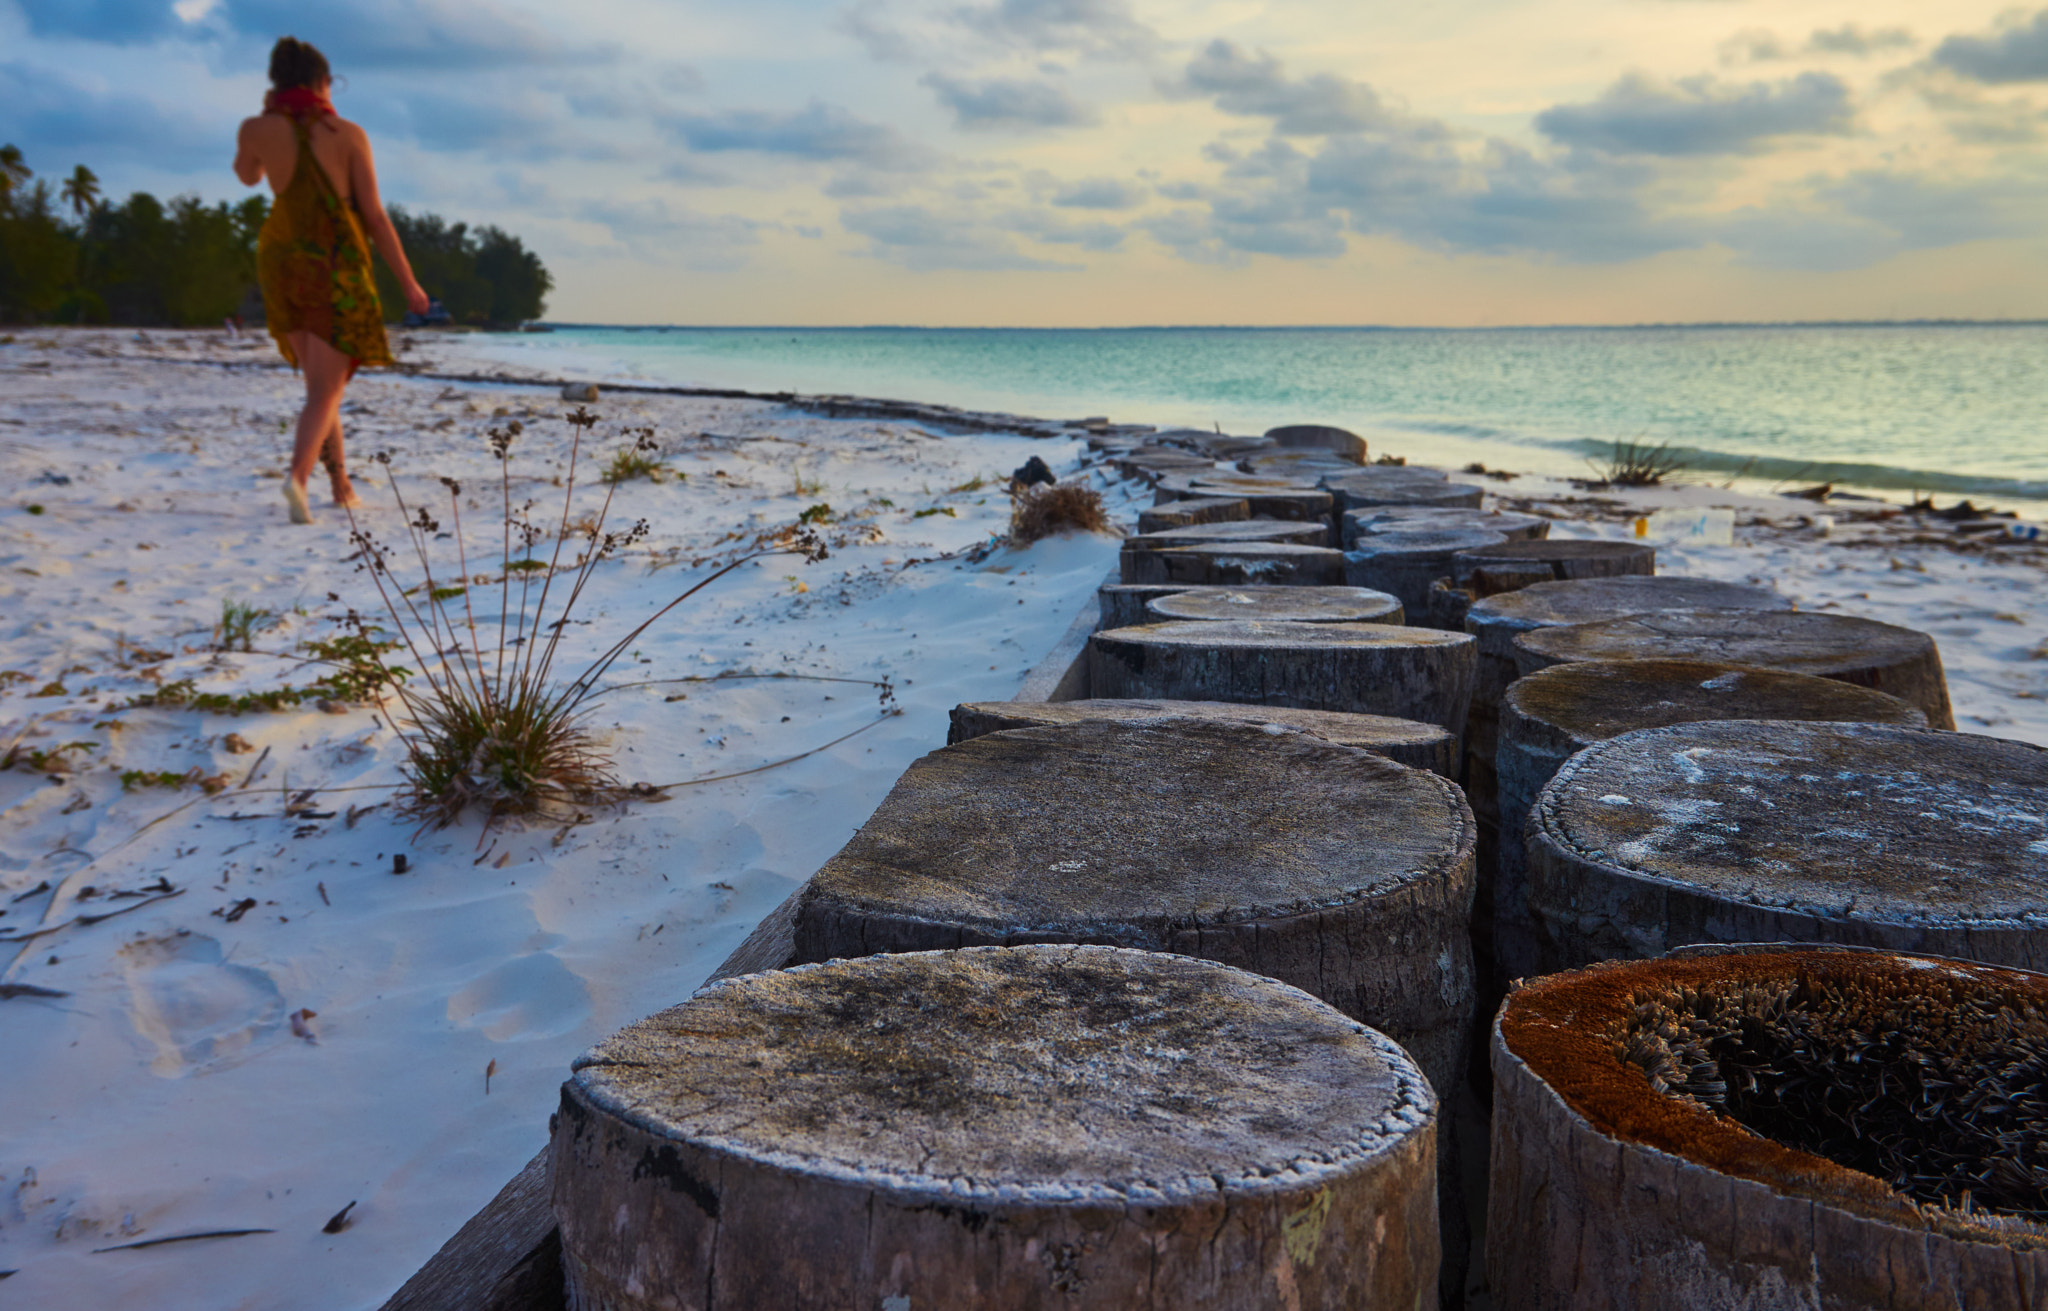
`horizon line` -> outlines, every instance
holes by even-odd
[[[531,326],[553,330],[596,329],[631,331],[730,331],[827,332],[831,331],[974,332],[1295,331],[1408,332],[1607,331],[1668,330],[1921,327],[1934,328],[2048,326],[2048,318],[1915,318],[1903,319],[1744,320],[1658,321],[1627,323],[1544,323],[1473,325],[1314,324],[1228,324],[1020,325],[933,325],[886,323],[809,324],[615,323],[537,319]]]

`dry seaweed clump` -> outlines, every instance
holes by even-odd
[[[1099,491],[1075,484],[1041,484],[1020,487],[1013,496],[1009,538],[1015,545],[1026,545],[1057,533],[1074,531],[1109,532],[1109,522]]]
[[[2048,1222],[2048,1014],[2028,999],[1985,994],[1978,982],[1931,963],[1908,973],[1832,979],[1812,976],[1669,985],[1636,991],[1627,1017],[1611,1036],[1617,1057],[1643,1070],[1658,1092],[1697,1104],[1770,1140],[1876,1177],[1920,1204]]]

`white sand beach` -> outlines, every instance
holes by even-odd
[[[316,526],[292,528],[278,489],[300,388],[264,340],[199,333],[27,330],[0,345],[0,741],[43,753],[0,777],[0,984],[59,992],[1,999],[10,1056],[0,1074],[0,1269],[21,1305],[139,1308],[376,1307],[539,1147],[570,1059],[615,1028],[685,998],[761,917],[846,842],[912,759],[943,744],[953,704],[1011,697],[1116,563],[1116,538],[1081,534],[1008,549],[1003,479],[1032,455],[1102,488],[1115,517],[1128,523],[1151,490],[1116,478],[1078,437],[942,433],[905,420],[825,417],[766,401],[623,394],[600,401],[599,461],[630,427],[652,427],[671,478],[621,484],[611,521],[648,520],[649,536],[597,571],[564,645],[572,668],[700,577],[720,550],[829,503],[829,560],[767,559],[734,572],[651,630],[613,671],[596,719],[626,781],[653,784],[656,797],[554,823],[421,831],[388,803],[403,751],[379,709],[313,704],[235,716],[128,704],[173,685],[232,695],[312,682],[299,644],[334,637],[346,606],[372,615],[378,602],[316,474]],[[1960,728],[2048,746],[2048,545],[1962,534],[1874,502],[1814,503],[1695,484],[1623,493],[1528,477],[1486,484],[1504,505],[1555,516],[1554,536],[1628,536],[1636,516],[1667,506],[1726,506],[1738,514],[1733,546],[1660,547],[1659,572],[1766,583],[1799,604],[1925,630],[1939,640]],[[496,578],[500,540],[487,428],[518,418],[513,495],[555,508],[570,434],[554,387],[364,374],[343,416],[373,532],[395,540],[402,520],[367,455],[389,449],[407,498],[442,509],[441,476],[460,481],[465,575]],[[244,653],[212,650],[223,601],[269,610]],[[404,356],[433,373],[478,369],[461,338],[417,338]],[[137,1248],[123,1246],[221,1229],[271,1232]],[[594,510],[606,487],[580,475],[574,514]],[[194,780],[161,787],[128,771]],[[322,1231],[351,1202],[346,1228]]]
[[[0,1262],[10,1299],[56,1307],[375,1307],[539,1147],[569,1059],[617,1027],[685,997],[765,913],[846,841],[913,758],[943,743],[954,703],[1010,697],[1115,563],[1114,538],[1074,536],[966,559],[1008,526],[1003,480],[1033,454],[1070,476],[1083,444],[814,417],[761,403],[640,397],[601,402],[600,460],[622,425],[652,426],[678,479],[622,485],[612,522],[649,521],[649,537],[597,573],[564,646],[571,668],[708,571],[689,564],[821,501],[835,507],[829,560],[768,559],[729,575],[647,634],[607,683],[758,672],[856,681],[756,678],[635,686],[604,697],[596,719],[626,781],[664,784],[754,768],[857,734],[798,762],[558,825],[416,833],[387,803],[402,749],[371,709],[216,715],[122,705],[188,678],[200,692],[255,692],[320,676],[293,655],[302,641],[338,633],[331,591],[367,614],[378,602],[316,475],[314,528],[289,526],[278,478],[301,388],[262,338],[230,349],[219,334],[29,333],[0,348],[0,466],[9,487],[1,545],[0,740],[47,752],[79,742],[58,782],[28,766],[0,775],[0,918],[7,982],[66,993],[4,1000],[10,1055],[0,1076]],[[366,373],[352,385],[345,422],[357,457],[390,448],[407,494],[449,520],[435,476],[461,481],[472,573],[501,548],[486,427],[517,415],[528,427],[511,454],[516,493],[554,507],[569,431],[552,388],[468,387]],[[224,599],[275,612],[244,655],[209,650]],[[382,539],[401,533],[389,492],[358,462],[365,521]],[[113,1252],[93,1249],[199,1231],[248,1227],[276,1233]],[[234,787],[122,787],[124,771],[191,772]],[[131,907],[133,912],[16,943],[30,930]],[[591,465],[575,513],[603,498]],[[353,1200],[350,1228],[330,1236],[321,1226]],[[888,678],[893,714],[866,681]]]

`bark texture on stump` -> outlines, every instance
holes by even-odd
[[[1949,730],[1955,726],[1938,649],[1932,637],[1914,630],[1844,615],[1740,609],[1703,609],[1649,614],[1525,633],[1515,640],[1517,669],[1523,676],[1545,667],[1576,660],[1691,659],[1785,669],[1873,688],[1918,705],[1934,728]]]
[[[1324,480],[1323,484],[1334,496],[1339,509],[1346,511],[1379,506],[1426,506],[1480,509],[1485,490],[1477,485],[1451,483],[1443,480],[1416,478],[1401,480],[1343,476]]]
[[[1472,640],[1466,635],[1388,625],[1178,621],[1098,632],[1089,639],[1090,691],[1102,697],[1212,700],[1388,715],[1436,724],[1454,733],[1462,726],[1469,704],[1473,665]]]
[[[1206,476],[1197,475],[1193,483],[1198,495],[1211,498],[1220,496],[1241,497],[1247,501],[1254,517],[1320,523],[1327,529],[1331,520],[1332,502],[1329,493],[1308,485],[1247,477],[1233,478],[1226,475]]]
[[[1496,533],[1509,541],[1532,541],[1546,539],[1552,521],[1536,515],[1428,506],[1379,506],[1343,512],[1341,518],[1341,540],[1348,547],[1359,538],[1410,529],[1475,530]]]
[[[1499,740],[1495,758],[1501,842],[1493,880],[1493,948],[1502,978],[1532,974],[1537,963],[1527,915],[1527,855],[1523,840],[1524,823],[1542,789],[1572,754],[1639,729],[1716,720],[1773,720],[1882,723],[1907,728],[1927,728],[1926,715],[1906,702],[1874,690],[1803,674],[1690,661],[1577,662],[1549,668],[1511,685],[1501,707]]]
[[[1770,589],[1708,580],[1668,576],[1611,578],[1542,583],[1473,602],[1465,613],[1464,629],[1477,639],[1477,669],[1471,713],[1464,737],[1467,790],[1482,828],[1482,900],[1486,895],[1496,817],[1494,770],[1498,708],[1508,686],[1517,678],[1515,638],[1535,629],[1600,621],[1665,610],[1708,607],[1789,610],[1792,602]]]
[[[1099,615],[1098,630],[1126,627],[1154,621],[1147,607],[1152,599],[1182,591],[1200,590],[1200,584],[1104,584],[1096,590]]]
[[[1641,543],[1575,539],[1545,539],[1463,551],[1454,559],[1451,574],[1455,584],[1481,598],[1545,582],[1626,576],[1650,576],[1655,574],[1655,547]]]
[[[1359,466],[1344,460],[1335,454],[1310,451],[1278,451],[1252,453],[1237,461],[1237,469],[1253,477],[1274,477],[1288,479],[1312,487],[1322,477],[1356,470]]]
[[[1709,942],[1823,942],[1942,954],[2038,970],[2048,962],[2048,751],[2011,740],[1865,724],[1730,721],[1683,724],[1628,733],[1572,757],[1542,790],[1527,822],[1528,908],[1541,972],[1604,959],[1648,957],[1682,944]]]
[[[1215,497],[1173,501],[1139,512],[1138,527],[1140,532],[1145,533],[1200,524],[1241,521],[1250,519],[1249,503],[1241,498]]]
[[[1594,967],[1533,982],[1508,998],[1493,1032],[1494,1108],[1487,1255],[1493,1305],[1501,1311],[1665,1311],[1678,1308],[1740,1308],[1755,1311],[2029,1311],[2048,1302],[2048,1226],[2028,1220],[1919,1204],[1876,1176],[1755,1133],[1697,1100],[1661,1091],[1644,1068],[1620,1055],[1643,999],[1718,995],[1745,986],[1811,1005],[1816,998],[1879,994],[1921,1000],[1922,1013],[1953,1010],[1959,997],[2028,1014],[2037,1029],[2048,1000],[2048,980],[2018,971],[1852,950],[1758,950]],[[1872,1032],[1861,1041],[1882,1047],[1899,1035]],[[1865,1052],[1833,1053],[1844,1067]],[[1955,1142],[1943,1133],[1938,1151],[1954,1151]]]
[[[1428,612],[1431,583],[1448,573],[1454,554],[1473,547],[1506,544],[1501,534],[1475,529],[1438,529],[1420,526],[1358,538],[1343,557],[1346,583],[1388,592],[1401,600],[1408,613],[1419,618]]]
[[[1353,465],[1364,465],[1368,452],[1367,442],[1363,437],[1344,429],[1326,425],[1301,424],[1280,426],[1269,430],[1263,435],[1281,448],[1331,451]]]
[[[967,946],[1074,941],[1168,951],[1223,962],[1301,987],[1405,1045],[1439,1090],[1456,1090],[1474,1001],[1467,927],[1472,888],[1472,826],[1461,794],[1444,778],[1299,732],[1238,723],[1094,721],[983,734],[913,762],[866,824],[799,894],[794,951],[800,961]]]
[[[1300,521],[1247,519],[1235,521],[1193,525],[1134,534],[1124,539],[1123,550],[1153,550],[1187,546],[1249,542],[1283,542],[1314,546],[1329,546],[1328,526],[1320,521]]]
[[[1094,722],[1159,721],[1175,727],[1191,722],[1261,726],[1270,724],[1304,732],[1339,745],[1363,749],[1408,766],[1451,777],[1455,766],[1451,736],[1438,725],[1378,715],[1307,710],[1273,706],[1255,706],[1209,701],[1084,699],[1060,703],[985,702],[959,704],[951,713],[948,745],[1006,729]]]
[[[1101,1309],[1414,1307],[1436,1283],[1432,1096],[1416,1068],[1391,1041],[1291,987],[1206,961],[1112,948],[1018,947],[872,957],[727,980],[610,1038],[578,1061],[555,1120],[551,1176],[576,1311],[897,1311],[947,1307]]]
[[[1357,622],[1399,625],[1404,622],[1404,609],[1398,599],[1386,593],[1358,587],[1248,587],[1207,589],[1164,595],[1147,603],[1148,613],[1158,619],[1218,620],[1229,619],[1306,622]]]
[[[1120,557],[1121,578],[1126,583],[1180,583],[1215,586],[1244,585],[1342,585],[1344,581],[1344,553],[1325,547],[1269,542],[1248,542],[1141,551],[1124,551]]]

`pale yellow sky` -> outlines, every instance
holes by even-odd
[[[529,0],[353,0],[298,24],[348,79],[337,101],[374,134],[392,200],[520,234],[558,276],[549,317],[584,322],[1018,324],[1303,323],[1474,324],[1932,317],[2038,317],[2047,298],[2048,11],[1903,0],[1545,0],[1412,5],[1242,0],[762,0],[758,4],[599,0],[567,13]],[[279,0],[126,0],[82,9],[59,0],[0,0],[0,118],[42,168],[90,158],[115,189],[233,193],[213,145],[260,89],[261,52],[284,13]]]

